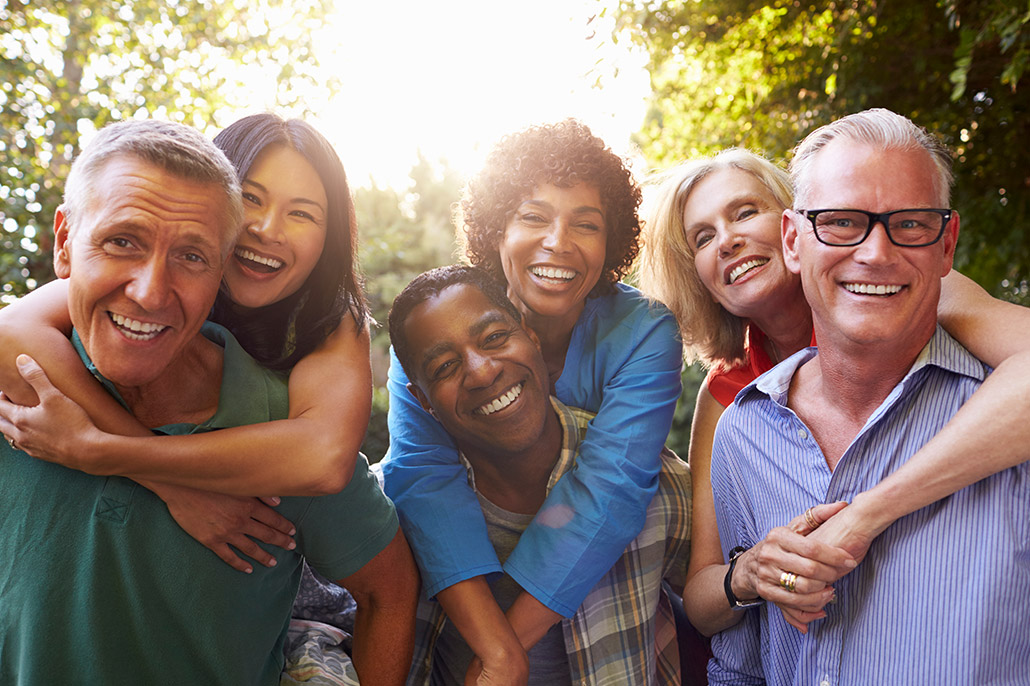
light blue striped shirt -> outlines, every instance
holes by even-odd
[[[749,611],[742,622],[712,639],[715,658],[709,665],[710,684],[878,685],[883,684],[1030,684],[1030,463],[1024,463],[979,482],[897,521],[875,540],[864,563],[836,584],[837,602],[826,607],[827,618],[812,623],[806,636],[789,626],[775,605]],[[813,504],[851,499],[896,470],[953,416],[990,371],[939,328],[908,373],[867,421],[832,473],[806,425],[786,405],[789,384],[795,370],[817,354],[814,348],[799,352],[742,390],[719,423],[714,442],[711,477],[723,554],[736,545],[751,545]]]

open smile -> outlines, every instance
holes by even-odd
[[[904,286],[893,284],[875,284],[855,282],[845,282],[841,284],[844,289],[852,293],[862,295],[885,296],[891,296],[901,291]]]
[[[532,266],[529,270],[533,275],[548,282],[559,284],[567,283],[574,279],[577,275],[577,271],[565,268],[556,267]]]
[[[520,382],[505,393],[493,400],[476,409],[475,413],[488,416],[504,409],[509,406],[520,396],[525,383]]]
[[[250,250],[238,246],[234,251],[235,258],[245,267],[259,273],[273,273],[284,267],[284,262],[276,258],[262,256]]]
[[[169,326],[153,323],[144,322],[126,317],[112,312],[108,312],[109,317],[116,327],[125,337],[135,341],[147,341],[152,340],[161,334]]]
[[[732,284],[744,275],[755,269],[764,265],[769,262],[769,258],[754,258],[746,261],[738,265],[731,270],[727,277],[727,283]]]

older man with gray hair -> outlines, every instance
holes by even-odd
[[[296,550],[274,549],[276,564],[242,576],[180,530],[159,498],[127,478],[93,476],[29,457],[12,442],[0,443],[0,654],[0,684],[279,684],[290,608],[301,576],[302,554],[323,573],[349,588],[359,600],[355,663],[363,683],[402,683],[410,658],[417,576],[394,511],[361,460],[349,485],[337,495],[318,498],[283,498],[279,511],[296,525]],[[68,282],[68,306],[74,328],[73,342],[85,367],[144,424],[158,433],[181,434],[286,418],[289,398],[283,378],[258,366],[225,329],[205,321],[219,287],[223,264],[241,224],[240,190],[233,168],[218,149],[197,132],[185,126],[154,121],[131,121],[103,128],[73,166],[55,223],[55,272]],[[391,637],[378,656],[360,642],[370,634]]]
[[[817,503],[851,500],[896,471],[945,425],[991,371],[936,325],[940,280],[950,270],[959,230],[959,215],[949,208],[951,156],[937,139],[900,115],[882,109],[847,116],[812,133],[798,146],[790,169],[797,194],[794,208],[783,212],[784,263],[800,276],[820,346],[797,353],[745,388],[721,419],[715,437],[711,475],[723,552],[760,541],[770,530]],[[835,599],[803,634],[788,625],[779,609],[768,605],[748,612],[743,621],[714,638],[709,675],[712,684],[1028,684],[1026,656],[1030,650],[1030,465],[1024,461],[892,522],[872,543],[860,567],[835,583]],[[779,581],[789,592],[812,593],[824,585],[786,568]]]

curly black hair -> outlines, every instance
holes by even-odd
[[[504,137],[490,153],[483,169],[468,182],[460,204],[457,224],[461,227],[457,235],[466,258],[472,265],[482,267],[504,281],[499,249],[506,228],[516,209],[537,185],[546,184],[567,188],[583,182],[598,188],[605,213],[607,232],[605,261],[601,276],[590,295],[608,293],[630,268],[637,254],[640,229],[637,211],[641,201],[641,192],[624,161],[609,148],[583,124],[572,118],[555,124],[535,126]]]

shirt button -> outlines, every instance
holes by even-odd
[[[824,679],[820,682],[819,686],[831,686],[830,682],[828,679]]]
[[[808,433],[803,429],[798,429],[797,434],[800,440],[805,441],[808,437]],[[821,683],[820,686],[829,686],[829,683]]]

